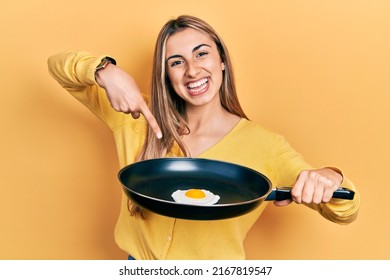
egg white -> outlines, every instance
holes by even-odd
[[[186,196],[185,193],[190,190],[189,189],[185,190],[178,190],[172,193],[172,195],[171,195],[175,202],[184,204],[203,205],[212,205],[218,202],[221,196],[215,195],[211,192],[203,189],[199,191],[201,191],[205,194],[205,198],[191,198]]]

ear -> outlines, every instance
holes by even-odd
[[[222,61],[221,67],[222,65],[222,71],[226,70],[225,69],[225,65]]]

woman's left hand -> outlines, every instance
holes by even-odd
[[[278,206],[284,206],[289,204],[293,201],[299,204],[302,203],[316,203],[316,204],[329,202],[332,197],[334,192],[339,188],[341,183],[343,179],[342,175],[335,171],[329,168],[320,168],[322,169],[309,170],[305,170],[300,173],[297,179],[292,188],[291,193],[292,199],[288,200],[279,201],[275,201],[274,204]]]

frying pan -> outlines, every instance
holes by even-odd
[[[177,218],[195,220],[214,220],[230,218],[242,215],[251,211],[261,204],[265,200],[283,200],[291,198],[290,188],[284,188],[273,189],[270,181],[265,175],[246,167],[222,161],[196,158],[160,158],[142,161],[126,166],[119,171],[118,177],[128,198],[141,207],[161,215]],[[217,204],[207,206],[176,203],[171,196],[175,190],[205,189],[221,197]],[[334,198],[353,199],[355,192],[341,188],[332,194]]]

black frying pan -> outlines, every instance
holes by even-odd
[[[163,158],[142,161],[127,166],[120,170],[118,177],[127,196],[134,202],[140,206],[161,215],[177,218],[197,220],[215,220],[235,217],[249,212],[257,207],[265,200],[282,200],[291,198],[290,188],[272,189],[272,185],[269,179],[261,173],[246,167],[222,161],[194,158]],[[209,206],[182,204],[175,202],[171,196],[173,192],[179,189],[184,190],[192,188],[209,190],[214,194],[220,196],[219,203]],[[333,194],[333,198],[353,199],[355,192],[341,188]]]

